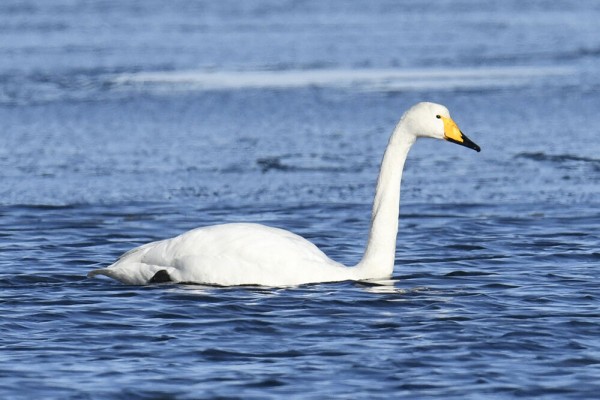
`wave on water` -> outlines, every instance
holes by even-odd
[[[505,67],[484,67],[409,69],[348,69],[340,68],[288,69],[222,70],[209,69],[160,71],[116,70],[98,68],[91,70],[69,70],[58,73],[0,74],[0,104],[21,105],[45,103],[64,100],[95,101],[125,96],[140,90],[158,93],[209,91],[253,90],[319,88],[337,88],[377,92],[420,91],[493,90],[507,88],[524,88],[537,85],[568,85],[572,78],[578,76],[578,69],[566,66],[509,66]]]
[[[188,90],[217,90],[322,87],[350,87],[364,90],[387,91],[402,91],[481,89],[528,86],[539,79],[572,75],[574,70],[568,67],[523,67],[514,66],[508,67],[433,69],[325,69],[291,70],[218,71],[208,70],[137,72],[117,75],[111,82],[116,85],[151,85],[175,87]]]

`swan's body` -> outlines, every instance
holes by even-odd
[[[258,224],[241,223],[217,225],[194,229],[176,237],[143,245],[128,252],[108,268],[91,271],[88,276],[105,275],[127,284],[145,284],[157,282],[188,282],[226,286],[239,285],[291,286],[308,283],[389,278],[393,271],[399,211],[400,185],[403,167],[409,150],[417,137],[422,136],[448,140],[479,151],[479,147],[462,134],[450,117],[447,108],[433,103],[419,103],[405,113],[393,132],[383,158],[374,200],[369,238],[363,258],[355,267],[347,267],[332,260],[313,244],[300,236],[287,231]]]

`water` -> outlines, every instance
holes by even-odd
[[[2,126],[0,153],[0,394],[2,398],[314,398],[594,398],[600,388],[600,244],[600,146],[595,118],[600,108],[600,8],[596,3],[452,1],[302,2],[10,1],[0,4],[0,119]],[[412,149],[404,174],[396,267],[392,279],[383,285],[344,282],[287,288],[218,288],[195,285],[126,286],[109,280],[84,278],[88,270],[106,265],[133,246],[178,234],[193,227],[231,221],[255,221],[292,230],[312,240],[334,259],[351,265],[359,259],[366,238],[372,194],[381,154],[394,124],[405,109],[421,99],[445,103],[464,132],[484,149],[479,153],[445,143],[423,140]]]

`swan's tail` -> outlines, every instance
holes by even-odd
[[[133,285],[143,285],[148,283],[148,279],[145,279],[145,277],[139,273],[129,274],[121,268],[115,268],[107,267],[109,268],[97,269],[88,272],[87,277],[92,278],[99,275],[103,275],[121,282],[121,283]]]
[[[91,270],[87,275],[88,278],[92,278],[99,275],[103,275],[121,282],[125,284],[136,285],[145,285],[151,283],[160,283],[171,282],[173,281],[167,269],[140,263],[135,263],[137,264],[128,265],[129,269],[119,265],[117,266],[113,265],[106,268]]]
[[[102,269],[94,269],[96,270],[89,271],[87,274],[87,278],[92,278],[96,276],[97,275],[105,275],[104,271],[106,270]]]
[[[118,271],[114,269],[107,268],[104,268],[100,269],[95,269],[91,271],[88,272],[87,277],[89,278],[93,278],[99,275],[103,275],[122,282],[127,283],[123,276],[123,274]]]

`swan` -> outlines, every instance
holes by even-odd
[[[329,258],[317,246],[300,236],[285,230],[254,223],[232,223],[196,228],[173,238],[149,243],[133,249],[123,255],[114,263],[106,268],[91,270],[87,276],[105,275],[126,284],[140,285],[168,282],[194,283],[220,286],[253,285],[277,287],[294,286],[302,284],[353,280],[388,279],[393,273],[399,212],[400,187],[403,168],[410,148],[420,136],[441,139],[480,151],[480,147],[465,136],[451,117],[447,108],[436,103],[422,102],[413,106],[403,115],[393,131],[382,160],[374,198],[369,236],[363,257],[357,265],[348,267]]]

